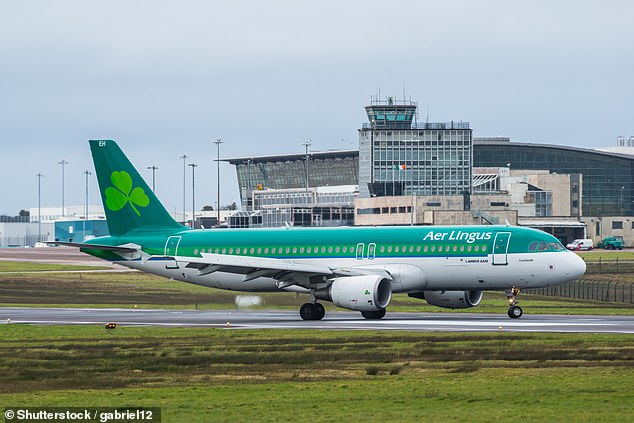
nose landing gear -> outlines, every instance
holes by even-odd
[[[509,303],[509,308],[507,313],[510,318],[515,319],[522,317],[523,312],[522,308],[518,304],[518,298],[520,291],[520,289],[516,287],[512,287],[512,288],[506,291],[506,293]]]

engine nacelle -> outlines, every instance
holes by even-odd
[[[474,307],[479,305],[483,296],[483,292],[478,290],[473,290],[469,291],[423,291],[424,298],[429,304],[440,307],[455,309],[464,309]]]
[[[391,299],[392,292],[390,280],[378,275],[362,275],[358,276],[341,277],[333,279],[331,285],[327,288],[317,290],[314,294],[316,298],[333,302],[337,306],[351,310],[360,311],[374,311],[385,309],[388,305]]]

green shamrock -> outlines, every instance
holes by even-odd
[[[106,198],[106,204],[108,208],[114,211],[121,210],[128,202],[136,214],[139,216],[141,215],[135,206],[135,204],[141,207],[145,207],[149,205],[150,200],[142,188],[138,187],[132,188],[132,179],[128,173],[124,171],[113,171],[111,175],[111,180],[114,186],[115,187],[109,187],[105,190]]]

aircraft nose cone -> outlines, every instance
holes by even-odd
[[[586,271],[586,265],[584,261],[580,256],[575,253],[570,253],[570,258],[568,259],[569,265],[569,275],[571,280],[576,279],[584,275]]]

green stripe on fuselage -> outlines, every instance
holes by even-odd
[[[368,247],[373,243],[375,258],[454,256],[481,256],[493,253],[496,233],[511,233],[507,254],[541,252],[528,250],[532,242],[558,243],[557,239],[545,232],[528,228],[500,226],[468,226],[450,227],[426,226],[422,227],[348,227],[326,228],[238,229],[189,230],[173,233],[99,238],[92,242],[119,245],[129,243],[140,244],[149,255],[163,255],[168,236],[181,236],[177,256],[199,256],[203,253],[234,254],[285,259],[316,258],[357,258],[358,244],[363,244],[364,256],[368,256]]]

